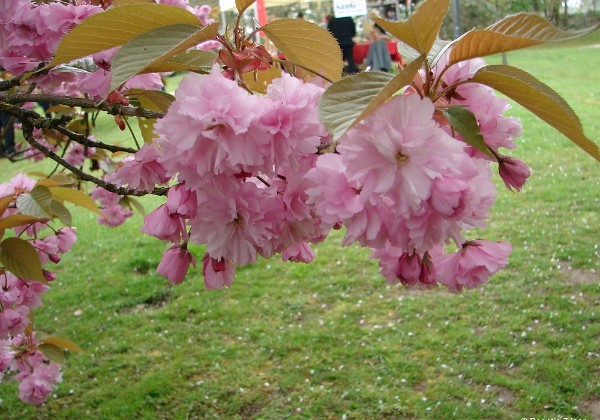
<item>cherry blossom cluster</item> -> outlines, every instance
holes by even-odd
[[[43,269],[45,283],[19,277],[7,270],[0,271],[0,382],[8,373],[19,382],[19,398],[25,402],[35,404],[41,404],[53,390],[56,383],[61,382],[60,365],[49,360],[39,349],[40,343],[36,337],[30,317],[33,309],[41,305],[41,297],[49,288],[49,284],[57,277],[51,270]],[[69,252],[76,240],[76,229],[69,226],[55,231],[46,223],[37,222],[13,228],[14,237],[27,240],[37,252],[42,265],[59,262],[61,254]],[[37,182],[21,174],[5,184],[0,184],[0,198],[13,195],[12,203],[0,218],[8,217],[17,211],[14,204],[20,195],[31,191]]]
[[[34,4],[29,0],[12,0],[0,2],[0,61],[5,69],[14,74],[18,74],[35,69],[39,64],[50,60],[61,38],[73,27],[89,16],[102,11],[102,7],[85,4],[76,5],[60,2]]]
[[[114,176],[114,180],[135,189],[150,189],[156,181],[177,178],[177,184],[169,190],[166,203],[147,215],[142,231],[174,244],[165,253],[158,270],[174,283],[180,283],[194,260],[187,248],[188,243],[208,245],[202,266],[207,288],[216,288],[231,284],[236,266],[256,262],[258,255],[268,258],[279,252],[287,260],[310,262],[314,255],[307,243],[321,241],[327,233],[308,201],[306,172],[314,166],[319,148],[329,138],[317,115],[317,103],[324,89],[285,74],[270,85],[266,95],[260,96],[251,94],[223,75],[219,67],[215,66],[211,74],[203,77],[189,76],[182,81],[169,111],[156,127],[159,137],[154,144],[144,146],[132,161],[127,162]]]
[[[36,69],[40,64],[50,61],[62,37],[72,28],[90,16],[102,12],[104,8],[92,4],[91,0],[83,0],[71,3],[61,1],[34,3],[29,0],[13,0],[0,3],[0,66],[12,74],[19,74]],[[120,93],[109,97],[110,75],[111,61],[119,48],[113,48],[94,55],[78,64],[79,71],[51,71],[47,74],[33,78],[38,88],[48,92],[73,96],[84,94],[95,100],[105,100],[108,96],[108,101],[127,104],[126,100]],[[159,73],[136,75],[119,88],[119,92],[134,88],[153,90],[159,90],[164,86]],[[212,9],[207,5],[190,6],[188,0],[162,0],[156,2],[182,8],[194,14],[198,19],[198,23],[205,26],[215,22],[210,16]],[[221,44],[213,39],[197,45],[198,49],[210,50],[216,48]],[[110,1],[104,3],[104,7],[111,7]]]
[[[372,249],[387,282],[423,287],[441,284],[456,292],[483,284],[489,276],[508,264],[509,243],[465,239],[463,232],[475,227],[483,228],[496,195],[489,156],[477,151],[453,133],[447,121],[439,116],[439,109],[455,102],[473,109],[489,148],[498,156],[498,147],[513,148],[512,138],[521,131],[517,120],[501,116],[509,106],[489,89],[475,84],[459,85],[451,97],[433,102],[414,88],[390,100],[350,130],[335,144],[335,153],[321,153],[331,140],[317,116],[317,103],[324,89],[284,74],[273,82],[264,96],[250,94],[215,66],[211,74],[203,77],[188,76],[181,83],[169,112],[157,125],[158,140],[145,146],[110,178],[130,188],[148,191],[156,185],[176,180],[167,197],[167,202],[146,216],[142,231],[172,244],[164,254],[157,271],[176,284],[183,282],[190,266],[196,267],[196,259],[188,249],[188,244],[206,245],[202,268],[206,288],[213,289],[232,285],[236,267],[280,253],[284,261],[311,262],[315,255],[308,244],[322,241],[331,230],[345,226],[344,246],[356,243]],[[480,63],[468,62],[455,72],[445,71],[445,87],[472,75]],[[511,171],[503,178],[509,187],[520,189],[526,179]],[[446,245],[453,241],[459,249],[446,254]]]

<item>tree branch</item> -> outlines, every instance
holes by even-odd
[[[18,104],[26,102],[42,102],[65,105],[72,107],[76,107],[96,109],[107,112],[112,115],[120,115],[134,117],[143,117],[153,119],[159,119],[164,117],[164,113],[149,110],[148,109],[105,102],[97,102],[92,100],[81,98],[76,98],[47,94],[12,94],[0,93],[0,102],[4,102],[12,104]]]
[[[153,192],[138,191],[116,186],[116,185],[95,177],[70,164],[55,153],[36,141],[33,135],[34,124],[28,119],[21,120],[24,138],[30,145],[38,150],[46,156],[53,160],[76,175],[82,180],[91,182],[110,192],[120,195],[127,196],[142,196],[150,194],[155,195],[166,195],[168,191],[168,188],[154,188]]]
[[[20,81],[17,79],[11,79],[7,80],[4,80],[0,81],[0,91],[4,91],[20,85]]]
[[[21,108],[6,103],[2,104],[0,101],[0,110],[7,112],[14,116],[20,120],[28,119],[35,128],[53,129],[67,136],[72,140],[85,146],[98,148],[113,152],[119,152],[136,153],[137,149],[126,147],[113,145],[90,140],[85,136],[72,131],[63,126],[71,120],[67,115],[57,119],[49,119],[41,116],[37,112]]]

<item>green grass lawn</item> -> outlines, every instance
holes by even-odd
[[[240,269],[231,290],[205,291],[199,271],[191,274],[184,284],[174,288],[154,272],[165,245],[138,232],[143,218],[138,215],[124,226],[112,230],[97,226],[93,214],[77,211],[74,219],[80,233],[77,245],[61,262],[55,287],[45,295],[45,306],[36,312],[36,324],[41,333],[69,338],[79,344],[86,352],[69,357],[61,386],[43,407],[26,406],[18,400],[16,383],[3,383],[0,388],[0,419],[120,418],[413,418],[516,419],[524,417],[600,418],[600,310],[600,165],[553,129],[517,106],[510,112],[521,119],[525,127],[515,156],[529,163],[533,173],[521,195],[508,192],[502,185],[485,238],[513,242],[511,264],[482,288],[454,296],[441,289],[422,292],[387,286],[365,250],[354,247],[341,249],[339,231],[318,247],[314,264],[286,264],[274,259]],[[508,54],[508,62],[535,75],[562,94],[580,116],[589,137],[598,142],[600,135],[600,84],[598,36],[594,35],[584,44],[575,42],[568,47],[534,49]],[[106,128],[96,136],[107,141],[117,134]],[[143,200],[149,210],[160,201],[152,198]],[[15,169],[2,162],[3,178]],[[201,259],[201,248],[191,249]]]

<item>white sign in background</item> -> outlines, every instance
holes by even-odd
[[[362,16],[367,15],[367,5],[366,0],[333,0],[333,8],[335,17],[347,17]]]

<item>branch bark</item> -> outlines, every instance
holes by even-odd
[[[52,104],[59,104],[74,107],[97,109],[112,115],[119,115],[131,117],[141,117],[153,119],[159,119],[164,117],[164,113],[149,110],[148,109],[105,102],[97,102],[89,99],[68,97],[48,94],[12,94],[0,93],[0,102],[12,104],[18,104],[26,102],[44,102]]]

